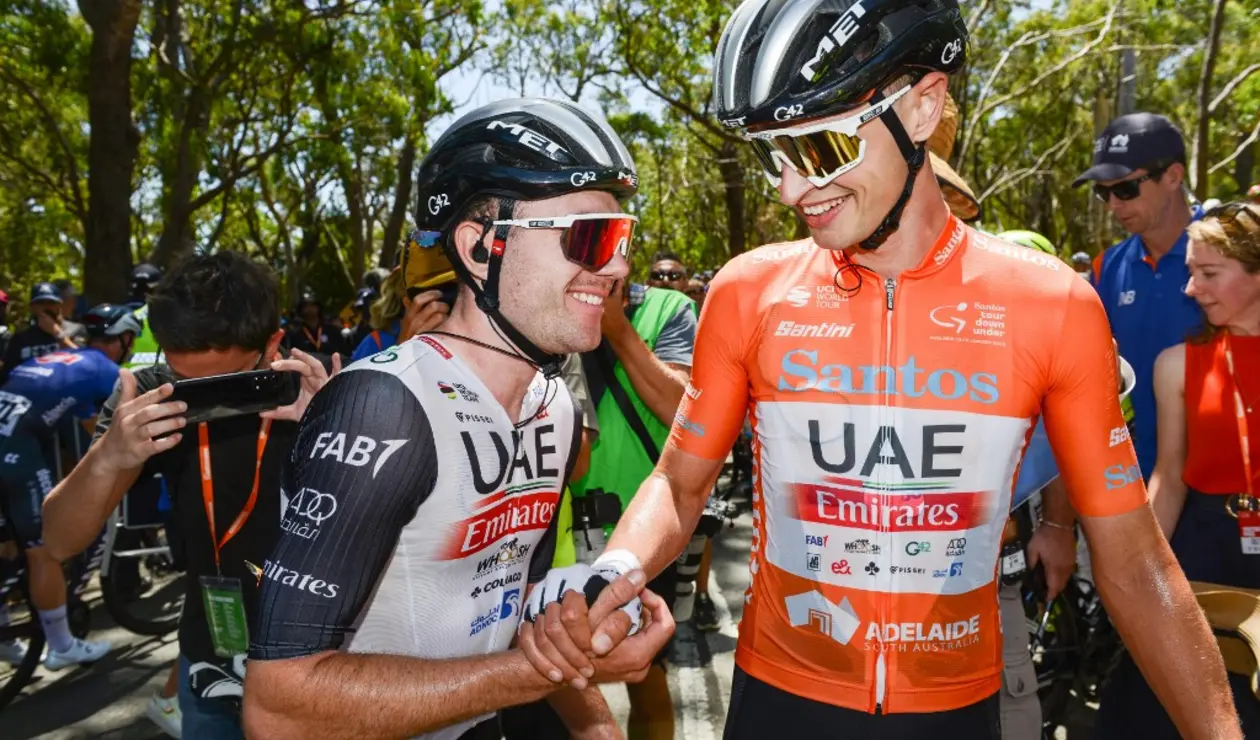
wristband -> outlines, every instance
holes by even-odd
[[[617,576],[621,576],[633,570],[642,569],[642,565],[634,553],[626,549],[617,549],[605,552],[593,562],[591,567],[595,570],[601,572],[614,571]]]
[[[1075,533],[1075,529],[1074,525],[1065,525],[1043,518],[1039,524]]]

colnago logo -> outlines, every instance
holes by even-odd
[[[524,145],[549,157],[555,159],[557,155],[566,151],[563,147],[529,128],[517,123],[510,123],[496,120],[490,122],[487,127],[488,130],[506,129]]]
[[[974,615],[965,620],[950,622],[936,622],[868,623],[865,638],[868,645],[883,644],[885,650],[894,645],[896,650],[933,651],[952,650],[980,643],[980,615]],[[927,643],[935,643],[931,646],[923,645]],[[910,648],[911,644],[921,646]]]
[[[449,559],[463,558],[480,551],[502,538],[523,532],[544,529],[549,525],[555,513],[559,497],[558,491],[552,490],[543,492],[512,495],[501,500],[475,516],[456,525],[447,555]]]
[[[1055,272],[1066,266],[1058,258],[1040,251],[1021,246],[1013,245],[994,238],[988,238],[983,235],[979,235],[974,241],[974,246],[978,249],[1047,268]]]
[[[841,339],[850,338],[856,325],[851,323],[847,324],[824,322],[816,324],[799,323],[791,321],[781,321],[773,336],[802,337],[825,339]]]
[[[856,367],[844,364],[819,365],[818,351],[795,349],[785,353],[781,361],[781,374],[777,382],[777,390],[796,392],[815,391],[846,394],[887,394],[918,398],[928,395],[944,400],[956,400],[966,397],[973,401],[985,404],[994,404],[999,400],[998,378],[994,373],[976,372],[969,376],[950,368],[927,370],[918,366],[915,357],[911,357],[900,367],[867,365]]]
[[[939,532],[968,530],[990,520],[993,512],[991,503],[997,496],[984,492],[947,492],[923,491],[886,493],[862,488],[862,482],[854,480],[833,479],[823,484],[793,484],[797,517],[799,521],[860,529],[900,532]]]
[[[801,75],[807,80],[811,82],[815,81],[819,74],[818,67],[831,52],[847,43],[857,31],[859,27],[859,21],[866,13],[861,1],[852,5],[833,25],[819,42],[814,57],[805,63],[800,70]]]
[[[484,584],[475,587],[470,594],[470,598],[475,598],[483,594],[495,591],[511,584],[520,582],[523,577],[523,572],[519,572],[510,573],[503,577],[492,579]]]
[[[288,586],[328,599],[336,598],[340,585],[327,582],[310,574],[303,574],[297,571],[286,568],[278,563],[266,560],[259,576],[257,567],[250,563],[246,563],[257,578],[265,577],[270,580]]]

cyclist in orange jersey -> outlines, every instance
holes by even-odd
[[[711,283],[698,332],[693,374],[658,466],[635,497],[590,573],[553,572],[536,591],[518,640],[536,668],[574,679],[629,628],[624,618],[591,626],[584,617],[587,594],[600,593],[603,578],[642,567],[649,576],[662,570],[683,548],[748,410],[755,434],[754,538],[726,739],[786,736],[877,738],[926,737],[997,738],[1001,653],[995,568],[1002,531],[1025,447],[1040,417],[1061,463],[1061,474],[1091,547],[1097,585],[1118,631],[1182,734],[1189,738],[1241,738],[1219,650],[1151,512],[1117,396],[1116,358],[1106,317],[1096,294],[1061,261],[974,231],[948,212],[922,147],[940,120],[949,76],[963,64],[967,34],[956,0],[745,0],[728,23],[715,56],[714,103],[721,121],[750,142],[781,199],[809,225],[811,239],[760,248],[731,260]]]

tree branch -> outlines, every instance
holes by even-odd
[[[1103,18],[1075,28],[1057,32],[1035,35],[1027,32],[1010,47],[1005,50],[986,83],[976,105],[976,111],[973,120],[980,120],[986,117],[989,112],[1001,105],[1022,95],[1041,84],[1044,80],[1086,57],[1100,45],[1110,31],[1116,14],[1121,4],[1120,0],[1114,0]],[[1016,90],[989,100],[988,96],[992,89],[992,85],[999,71],[1017,47],[1038,41],[1051,35],[1065,36],[1078,34],[1099,24],[1102,26],[1097,35],[1074,53],[1041,73],[1029,83]],[[974,125],[966,127],[962,144],[959,148],[958,160],[962,162],[968,152],[978,126]]]
[[[30,99],[37,109],[46,126],[56,139],[63,154],[71,197],[67,204],[86,228],[88,210],[81,191],[81,181],[76,159],[68,139],[55,118],[36,90],[25,81],[4,67],[0,67],[0,76],[17,86]]]
[[[1254,64],[1244,70],[1227,84],[1217,96],[1216,98],[1211,101],[1208,107],[1209,114],[1214,113],[1220,104],[1243,82],[1250,76],[1260,70],[1260,64]]]
[[[1239,145],[1231,155],[1217,163],[1208,169],[1209,174],[1213,173],[1232,162],[1257,141],[1260,140],[1260,120],[1258,120],[1250,135]]]

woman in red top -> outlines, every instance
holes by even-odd
[[[1158,453],[1148,490],[1156,516],[1189,580],[1260,589],[1260,538],[1244,545],[1236,512],[1260,506],[1260,422],[1260,206],[1234,203],[1213,209],[1188,228],[1187,262],[1191,274],[1185,292],[1197,300],[1205,316],[1205,331],[1184,344],[1173,346],[1161,353],[1155,365],[1154,383],[1157,405]],[[1146,693],[1151,700],[1125,714],[1140,721],[1143,738],[1179,737],[1145,684],[1138,684],[1128,696],[1129,701]],[[1247,738],[1260,738],[1260,703],[1251,691],[1246,677],[1230,674],[1234,697]]]

